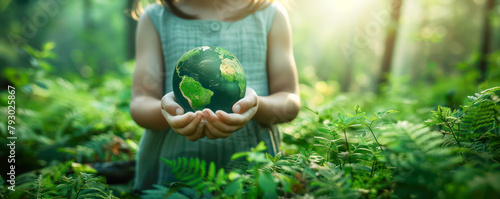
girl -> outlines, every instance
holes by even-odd
[[[266,0],[163,0],[152,5],[148,6],[139,20],[136,36],[136,67],[133,79],[132,97],[130,107],[132,117],[136,123],[146,129],[140,141],[138,154],[134,189],[138,190],[151,189],[153,184],[162,185],[166,182],[176,181],[175,177],[161,159],[176,159],[180,157],[197,157],[208,162],[215,162],[217,167],[227,167],[231,157],[236,152],[247,151],[263,140],[272,156],[279,151],[280,136],[274,124],[292,121],[298,113],[300,104],[297,73],[293,55],[290,24],[286,11],[280,3]],[[234,113],[229,114],[222,111],[213,112],[208,109],[194,112],[185,112],[176,102],[172,90],[172,75],[177,61],[187,51],[198,46],[217,46],[227,49],[237,57],[245,70],[247,81],[246,96],[231,107]]]

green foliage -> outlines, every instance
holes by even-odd
[[[145,190],[143,196],[142,194],[141,198],[148,199],[169,198],[178,199],[189,199],[189,197],[179,193],[172,193],[171,189],[164,186],[157,185],[153,185],[154,189],[149,190]]]
[[[7,186],[4,186],[5,181],[1,175],[0,176],[0,198],[5,198],[7,197],[8,189],[7,191]]]
[[[495,94],[495,92],[499,91],[500,87],[493,87],[495,88],[488,89],[474,96],[469,97],[472,102],[468,104],[468,112],[461,119],[460,133],[463,133],[466,139],[478,139],[482,136],[487,134],[492,133],[492,130],[496,129],[499,122],[497,115],[499,114],[497,105],[499,104],[500,100]],[[496,131],[497,136],[499,131]]]
[[[179,158],[175,160],[164,160],[176,176],[179,182],[172,182],[166,186],[156,186],[151,190],[146,190],[141,197],[150,198],[264,198],[291,197],[338,198],[391,198],[395,197],[434,198],[496,198],[500,193],[497,179],[500,175],[499,156],[500,140],[498,130],[499,99],[497,93],[499,89],[496,87],[477,94],[458,109],[440,106],[430,114],[430,119],[420,123],[405,121],[391,122],[397,111],[391,110],[386,111],[378,109],[371,116],[362,111],[359,105],[354,106],[354,114],[338,112],[327,108],[319,108],[314,119],[304,123],[305,127],[301,131],[311,134],[303,136],[312,138],[304,140],[309,144],[297,149],[298,153],[286,155],[279,153],[274,156],[263,152],[267,148],[263,142],[248,151],[234,154],[230,166],[225,168],[217,168],[214,163],[208,163],[197,158]],[[111,198],[115,197],[103,179],[89,174],[93,169],[76,162],[67,162],[39,172],[26,173],[19,177],[22,183],[18,186],[25,190],[24,194],[40,198],[77,197],[84,198],[88,197]],[[84,151],[97,148],[113,138],[113,133],[103,133],[90,136],[86,141],[75,147],[66,147],[59,149],[71,154],[78,161],[99,154]],[[76,174],[68,173],[70,169]]]
[[[445,140],[441,139],[439,134],[430,132],[428,128],[425,128],[421,125],[416,125],[406,122],[399,122],[383,134],[382,138],[386,144],[388,149],[385,155],[385,159],[387,166],[395,168],[394,175],[394,181],[397,183],[395,189],[397,194],[409,196],[415,195],[419,198],[434,197],[442,187],[442,181],[452,176],[442,172],[453,170],[455,166],[461,162],[462,158],[458,155],[449,147],[441,147]],[[413,190],[419,190],[417,193]]]
[[[178,160],[174,161],[164,159],[165,163],[172,168],[172,172],[180,182],[184,183],[189,186],[193,187],[196,191],[201,192],[205,191],[214,192],[221,192],[221,187],[227,184],[226,180],[227,176],[223,168],[219,169],[216,174],[216,169],[215,165],[212,161],[207,168],[206,162],[197,158],[192,158],[188,159],[184,157],[182,158],[178,158]]]
[[[101,198],[107,198],[109,199],[116,198],[107,187],[108,187],[103,177],[95,177],[90,174],[88,174],[81,172],[78,178],[68,177],[62,175],[56,187],[46,186],[51,184],[43,180],[42,175],[39,176],[35,181],[32,188],[25,189],[24,191],[28,194],[35,198]]]
[[[260,197],[309,198],[500,198],[499,183],[500,141],[499,116],[500,50],[487,54],[488,70],[485,83],[476,84],[479,73],[476,67],[481,57],[475,50],[478,37],[471,37],[471,27],[480,27],[482,22],[462,23],[470,15],[453,15],[455,19],[449,21],[449,12],[436,16],[423,14],[424,20],[436,22],[430,26],[415,27],[418,34],[405,35],[427,43],[423,47],[400,49],[395,55],[394,75],[378,96],[370,92],[376,89],[371,82],[373,71],[371,60],[376,60],[378,52],[371,42],[384,37],[374,37],[367,44],[354,45],[351,35],[328,34],[339,28],[332,26],[321,26],[321,32],[306,16],[317,18],[317,5],[304,0],[290,17],[294,28],[294,49],[302,49],[295,53],[299,74],[302,105],[307,106],[292,123],[280,125],[283,135],[282,152],[273,157],[258,150],[237,154],[231,168],[217,168],[200,160],[175,160],[170,163],[186,162],[194,166],[179,169],[185,182],[176,182],[147,191],[145,197],[193,198],[213,195],[217,197],[250,198]],[[7,1],[0,2],[1,30],[7,37],[0,40],[0,72],[4,82],[16,86],[16,130],[19,134],[16,149],[16,188],[23,191],[9,192],[5,179],[0,178],[0,198],[67,198],[110,197],[110,188],[93,175],[87,175],[87,182],[80,173],[93,173],[97,171],[84,162],[91,162],[124,160],[132,157],[143,130],[132,121],[128,110],[134,62],[123,62],[132,55],[125,52],[127,41],[134,41],[123,33],[127,27],[134,28],[122,12],[127,1],[119,3],[108,1],[74,1],[47,7],[47,1]],[[430,1],[413,3],[420,11],[437,10],[478,7],[477,1],[457,1],[453,7]],[[382,1],[367,7],[358,20],[362,28],[373,21],[369,16],[389,5]],[[35,26],[32,37],[26,38],[25,32],[33,22],[34,13],[48,15],[47,25]],[[119,150],[118,156],[110,151],[109,144],[123,138],[130,153]],[[0,109],[0,136],[7,137],[6,119],[7,110],[3,105]],[[5,160],[6,140],[0,140],[0,156]],[[207,187],[187,188],[200,180]],[[1,105],[6,104],[6,92],[0,92]],[[334,8],[341,10],[354,4],[342,3]],[[493,27],[498,26],[498,16],[492,16]],[[34,47],[14,44],[25,40]],[[465,97],[479,90],[484,90],[464,101]],[[124,189],[133,196],[129,182]],[[344,56],[345,45],[349,47],[349,56]],[[320,33],[322,37],[311,37],[311,32]],[[341,88],[347,88],[350,92],[340,93]],[[331,67],[333,63],[348,67]],[[219,177],[226,183],[216,184]],[[0,164],[0,170],[4,170],[6,164]],[[77,36],[68,40],[67,34]],[[57,9],[50,13],[46,9]],[[43,43],[46,39],[54,42]],[[132,45],[127,50],[133,52]]]
[[[459,78],[449,82],[439,78],[436,84],[429,91],[416,87],[405,87],[394,82],[381,96],[352,94],[335,95],[326,82],[311,82],[314,88],[302,85],[304,104],[311,108],[305,108],[295,121],[281,126],[283,134],[283,151],[273,156],[263,152],[267,148],[262,142],[250,151],[235,154],[227,167],[223,168],[196,158],[180,158],[176,160],[164,160],[171,167],[179,181],[144,191],[144,198],[301,198],[473,198],[498,198],[500,194],[499,182],[500,170],[499,88],[495,83],[485,82],[478,88],[493,87],[477,93],[465,101],[458,99],[468,88],[460,91],[459,95],[448,89]],[[107,184],[87,162],[129,159],[135,151],[141,132],[131,119],[128,111],[133,63],[123,64],[123,70],[93,78],[86,78],[84,83],[81,77],[69,76],[61,77],[55,74],[51,63],[56,56],[52,51],[55,47],[54,43],[46,43],[40,50],[27,46],[23,49],[31,56],[27,67],[10,67],[2,70],[2,75],[17,87],[16,103],[23,105],[18,107],[16,115],[16,129],[20,134],[16,149],[19,164],[16,189],[24,191],[10,192],[5,181],[0,179],[0,198],[113,198],[117,195],[134,198],[130,185],[125,185],[120,194]],[[5,137],[7,133],[6,122],[7,108],[0,107],[0,134]],[[1,151],[7,151],[4,139],[0,147]],[[5,103],[6,93],[0,93],[1,100]],[[72,160],[61,164],[56,163],[69,158]],[[439,101],[441,95],[451,98]],[[122,145],[128,152],[122,152]]]
[[[80,172],[81,178],[74,179],[73,177],[62,176],[62,182],[56,188],[66,193],[70,196],[76,198],[90,198],[88,197],[97,198],[118,198],[112,195],[111,191],[107,190],[107,186],[103,177],[95,177],[90,174],[82,173]]]
[[[128,109],[131,80],[121,81],[118,74],[110,74],[95,80],[89,79],[88,82],[76,81],[70,77],[64,78],[55,76],[52,70],[51,60],[57,56],[52,52],[55,44],[48,42],[41,51],[27,45],[24,49],[30,56],[31,61],[27,67],[7,68],[1,74],[16,86],[16,130],[19,134],[17,142],[18,148],[17,153],[18,161],[25,162],[18,167],[18,172],[32,170],[45,166],[53,160],[66,160],[68,154],[79,162],[114,160],[128,160],[132,155],[133,149],[125,145],[129,154],[112,154],[109,143],[118,139],[129,139],[129,144],[136,145],[132,140],[138,140],[140,129],[131,119]],[[0,107],[0,120],[2,124],[6,124],[7,114],[7,107]],[[4,137],[8,135],[7,126],[0,124],[0,135]],[[6,104],[7,93],[1,92],[0,96],[2,104]],[[2,140],[1,151],[7,151],[5,143],[8,140]],[[130,65],[123,65],[129,68],[134,66]],[[93,81],[101,83],[93,85]],[[124,74],[131,75],[130,71]]]
[[[354,109],[354,114],[328,112],[327,117],[319,111],[314,113],[321,122],[316,124],[316,130],[310,130],[314,135],[312,141],[313,148],[301,148],[297,154],[284,156],[280,153],[274,157],[261,151],[265,149],[263,143],[250,151],[234,154],[233,160],[244,158],[247,162],[247,169],[218,170],[229,172],[218,182],[214,181],[215,167],[209,166],[208,172],[204,161],[196,159],[180,159],[176,161],[166,161],[181,182],[196,191],[196,197],[203,197],[208,193],[217,198],[262,197],[266,198],[287,197],[362,198],[391,198],[395,197],[410,198],[494,198],[500,195],[499,184],[495,177],[499,175],[498,154],[499,141],[497,131],[498,106],[497,88],[493,88],[477,94],[459,110],[439,106],[436,111],[432,111],[432,117],[421,124],[404,121],[390,122],[389,114],[398,112],[393,110],[383,111],[374,111],[374,115],[366,115],[357,104]],[[184,196],[189,195],[186,191],[168,189],[169,194],[179,193]],[[445,127],[444,131],[436,131],[436,127]],[[460,140],[463,145],[458,145],[456,140]],[[464,133],[467,128],[468,134]]]
[[[89,78],[87,82],[68,76],[64,78],[55,75],[50,61],[57,56],[52,52],[55,43],[48,43],[40,50],[25,45],[24,49],[30,56],[29,66],[4,68],[2,75],[16,86],[16,122],[15,126],[17,135],[16,148],[16,167],[16,173],[24,173],[16,178],[16,189],[26,189],[33,197],[46,195],[52,197],[61,196],[55,187],[60,184],[61,190],[70,188],[61,184],[75,182],[80,190],[65,194],[87,199],[92,193],[96,197],[111,197],[110,191],[101,179],[88,176],[67,177],[66,182],[62,180],[69,171],[63,169],[57,176],[52,168],[54,162],[65,161],[71,158],[77,162],[71,165],[72,172],[96,172],[92,167],[79,163],[110,160],[127,160],[132,157],[134,150],[132,146],[136,147],[136,143],[131,140],[138,140],[140,129],[131,119],[128,110],[131,80],[123,80],[127,75],[131,75],[131,70],[122,74],[109,74],[94,80]],[[0,107],[0,120],[2,124],[6,124],[7,114],[7,107]],[[0,125],[0,134],[3,138],[8,136],[7,125]],[[1,140],[0,151],[8,151],[6,140]],[[17,198],[21,192],[6,192],[7,197]],[[1,92],[0,97],[2,104],[6,104],[7,92]],[[116,146],[112,143],[126,138],[129,142],[123,142]],[[124,64],[128,69],[134,66],[130,64]]]
[[[80,166],[71,161],[63,163],[56,163],[50,166],[37,171],[24,173],[16,176],[16,182],[15,191],[6,190],[7,185],[4,186],[4,181],[0,178],[0,197],[3,198],[117,198],[113,193],[103,177],[83,172],[74,173],[71,171],[77,171],[73,168]]]

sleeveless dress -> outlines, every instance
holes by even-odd
[[[169,8],[157,4],[149,5],[144,13],[149,15],[161,39],[166,74],[164,84],[164,94],[172,91],[172,73],[179,58],[186,52],[196,47],[203,46],[217,46],[227,49],[238,58],[244,69],[247,81],[247,86],[254,89],[259,96],[268,96],[268,80],[266,63],[267,55],[267,37],[272,24],[278,3],[273,3],[266,7],[237,21],[229,22],[214,20],[191,20],[180,18],[172,13]],[[161,159],[175,160],[180,157],[195,158],[197,157],[209,163],[213,161],[219,169],[227,167],[232,155],[237,152],[248,151],[262,141],[266,144],[268,153],[274,156],[278,151],[281,138],[275,126],[266,126],[252,120],[245,126],[228,137],[214,140],[206,138],[193,142],[171,130],[157,131],[146,129],[140,141],[137,155],[136,174],[134,185],[135,190],[151,189],[153,184],[165,185],[165,182],[170,183],[176,181],[175,176],[171,173],[171,169]]]

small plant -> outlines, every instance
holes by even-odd
[[[393,110],[391,110],[383,112],[376,112],[370,117],[365,116],[365,112],[361,112],[359,105],[356,105],[354,109],[355,109],[355,114],[357,115],[360,122],[367,127],[370,132],[378,145],[383,152],[383,148],[382,146],[378,141],[373,131],[373,125],[375,121],[380,119],[388,114],[393,113],[397,113],[397,111]]]
[[[179,181],[189,186],[194,188],[198,193],[202,193],[205,191],[218,193],[221,192],[223,186],[227,184],[226,180],[227,176],[223,168],[219,169],[216,173],[216,168],[214,163],[212,162],[209,164],[208,169],[205,161],[197,158],[179,158],[173,161],[164,159],[164,161],[168,166],[172,168],[172,172],[176,177]]]
[[[102,177],[96,177],[91,174],[82,173],[76,177],[67,177],[63,175],[55,182],[51,182],[49,178],[43,178],[41,174],[32,184],[32,187],[24,190],[24,192],[31,196],[35,198],[106,198],[111,199],[116,198],[109,189],[104,178]]]
[[[65,196],[69,197],[80,198],[116,198],[109,189],[107,191],[107,186],[105,179],[102,177],[96,177],[91,174],[83,173],[83,172],[79,174],[82,176],[77,178],[62,176],[61,183],[57,187],[57,189],[64,193],[66,192]]]

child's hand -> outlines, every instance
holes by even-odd
[[[232,109],[234,113],[229,114],[224,111],[219,110],[215,113],[209,109],[204,109],[203,113],[205,124],[205,134],[209,139],[225,138],[229,136],[234,132],[240,129],[246,125],[253,117],[257,111],[258,103],[259,105],[258,97],[255,91],[251,88],[247,88],[245,97],[234,104]]]
[[[184,114],[184,110],[176,103],[175,98],[173,92],[168,92],[161,100],[161,111],[163,115],[169,124],[172,129],[177,133],[184,136],[191,141],[195,141],[204,137],[205,137],[204,128],[204,124],[201,122],[203,118],[203,114],[200,110],[195,113],[191,112]]]

